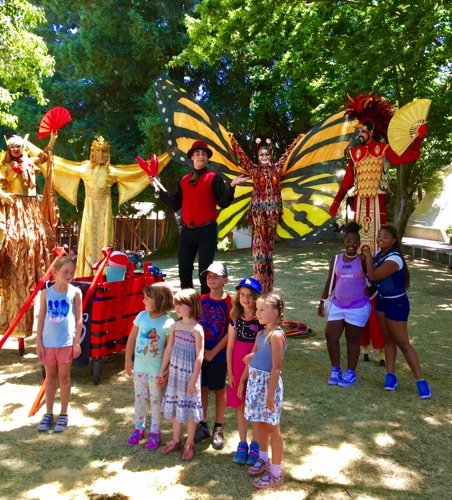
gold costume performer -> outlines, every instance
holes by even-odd
[[[54,186],[57,192],[73,205],[77,206],[77,194],[80,178],[85,184],[85,197],[82,221],[79,231],[79,238],[76,273],[76,277],[87,277],[93,274],[92,266],[103,258],[102,248],[114,244],[114,222],[112,209],[111,188],[114,183],[118,182],[119,198],[119,205],[135,197],[149,185],[149,178],[137,164],[110,166],[110,146],[100,135],[92,144],[90,157],[89,161],[78,163],[54,156]],[[159,172],[169,161],[168,154],[159,156]],[[34,146],[30,146],[34,154],[38,154],[40,150]]]
[[[13,136],[7,142],[8,150],[4,155],[0,163],[0,330],[2,336],[17,315],[53,259],[52,250],[56,245],[56,240],[52,229],[45,217],[36,192],[35,176],[43,167],[43,162],[46,162],[53,143],[52,139],[46,152],[41,152],[36,158],[30,158],[25,150],[25,140],[18,136]],[[28,337],[32,334],[33,320],[33,308],[30,307],[17,326],[12,335],[19,338]]]

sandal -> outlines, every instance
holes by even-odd
[[[146,449],[149,450],[154,450],[158,448],[160,444],[160,437],[159,433],[150,433],[146,444]]]
[[[187,461],[191,461],[194,457],[195,452],[194,445],[186,444],[185,443],[184,450],[182,456],[182,460]]]
[[[270,461],[266,461],[266,462],[260,458],[258,458],[254,465],[249,468],[248,470],[248,474],[252,476],[258,476],[270,470]]]
[[[143,437],[144,431],[139,429],[135,429],[128,439],[127,442],[127,444],[132,446],[134,445],[138,445],[140,441]]]
[[[253,486],[259,489],[270,488],[278,487],[278,486],[282,485],[284,481],[283,476],[277,477],[273,476],[269,471],[266,475],[258,478],[253,481]]]
[[[177,450],[179,450],[181,447],[181,442],[178,442],[172,441],[166,445],[160,450],[163,455],[165,455]]]

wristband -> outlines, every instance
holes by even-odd
[[[325,302],[326,299],[325,298],[321,298],[320,301],[321,302]]]

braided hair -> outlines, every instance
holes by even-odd
[[[281,328],[284,320],[284,303],[282,299],[277,294],[271,293],[267,293],[262,295],[259,299],[272,308],[278,311],[278,322]],[[274,329],[265,337],[265,342],[269,342],[275,330]]]
[[[407,290],[410,285],[410,273],[405,260],[403,254],[400,242],[396,228],[390,225],[385,225],[380,228],[380,231],[384,230],[392,236],[395,240],[393,247],[400,255],[402,259],[405,275],[405,286]]]

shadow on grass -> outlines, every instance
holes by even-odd
[[[449,363],[450,344],[448,336],[452,306],[452,275],[449,270],[417,260],[408,261],[412,272],[410,334],[433,392],[432,400],[423,401],[418,398],[413,376],[400,355],[397,364],[400,386],[394,393],[382,391],[385,371],[371,353],[371,363],[358,363],[359,384],[350,388],[328,387],[329,366],[323,334],[325,320],[317,316],[317,304],[324,285],[330,257],[340,250],[339,244],[328,243],[298,250],[278,245],[275,252],[275,287],[286,301],[286,320],[306,322],[318,335],[308,339],[289,339],[282,375],[285,389],[284,406],[281,425],[285,443],[284,462],[285,483],[278,491],[262,493],[254,490],[245,468],[232,463],[232,457],[238,442],[234,411],[227,409],[225,420],[226,448],[216,452],[207,441],[197,445],[195,459],[186,465],[181,460],[181,451],[166,456],[145,450],[144,443],[136,447],[127,446],[126,440],[133,428],[133,380],[123,372],[124,352],[103,359],[103,370],[100,386],[93,386],[89,367],[72,368],[73,393],[71,399],[70,426],[63,434],[39,433],[35,430],[40,417],[27,418],[27,414],[42,382],[39,361],[32,355],[33,341],[27,341],[27,357],[19,362],[14,348],[1,351],[0,432],[2,498],[40,498],[58,495],[62,498],[143,498],[147,495],[180,498],[252,498],[264,495],[269,498],[448,498],[451,475],[447,460],[450,440],[452,382],[445,369]],[[230,278],[226,289],[231,295],[238,280],[253,274],[248,249],[216,255],[229,267]],[[168,281],[177,282],[175,260],[154,263],[168,273]],[[162,441],[171,440],[171,422],[163,421]],[[214,416],[213,398],[210,394],[209,418]]]

